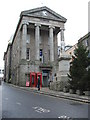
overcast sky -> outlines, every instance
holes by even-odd
[[[37,7],[46,6],[53,10],[67,19],[67,22],[65,24],[65,33],[64,31],[65,41],[66,45],[73,45],[77,43],[78,39],[79,39],[86,34],[87,34],[88,30],[88,4],[89,0],[1,0],[0,3],[0,67],[3,67],[3,57],[4,53],[6,50],[8,42],[10,38],[15,32],[16,28],[19,18],[21,11],[32,9]]]

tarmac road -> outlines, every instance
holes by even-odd
[[[32,92],[31,91],[27,91],[17,88],[13,87],[9,85],[3,84],[2,87],[2,118],[60,118],[64,117],[75,118],[88,118],[88,104],[86,103],[82,103],[68,100],[57,98],[54,97],[41,94]]]

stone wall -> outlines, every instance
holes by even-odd
[[[51,82],[50,85],[50,89],[53,90],[58,91],[62,91],[64,87],[68,85],[68,77],[67,76],[63,76],[57,79],[60,79],[58,81],[54,80],[54,82]]]

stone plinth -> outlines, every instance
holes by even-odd
[[[51,82],[50,85],[50,89],[52,90],[59,91],[63,91],[63,89],[67,84],[67,82],[65,81],[57,81],[55,82]]]
[[[68,82],[68,78],[67,73],[69,73],[70,63],[70,58],[71,60],[70,56],[63,54],[59,59],[59,70],[57,75],[57,79],[58,81],[62,81],[64,85],[62,86],[62,90],[63,88],[64,87],[68,84],[67,80]]]
[[[58,59],[59,63],[59,69],[57,73],[57,80],[56,82],[54,78],[54,82],[51,83],[50,88],[51,89],[59,91],[62,91],[64,87],[68,85],[68,81],[67,83],[68,79],[67,73],[69,73],[70,63],[70,58],[71,60],[70,56],[64,54]]]

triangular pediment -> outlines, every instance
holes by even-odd
[[[23,15],[24,17],[24,15],[28,16],[32,16],[37,17],[48,19],[56,20],[64,22],[66,22],[66,18],[63,17],[50,9],[45,6],[46,7],[42,7],[38,8],[25,11],[24,10],[21,14],[21,17]]]

